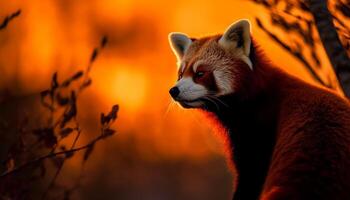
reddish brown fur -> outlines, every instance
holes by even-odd
[[[239,86],[244,82],[245,78],[245,74],[250,73],[249,67],[243,61],[239,59],[238,55],[233,54],[225,51],[219,46],[218,41],[222,35],[215,35],[215,36],[198,39],[193,39],[193,42],[183,58],[182,62],[185,66],[183,71],[180,67],[178,73],[179,77],[193,77],[194,82],[201,84],[207,87],[207,89],[211,91],[215,91],[219,92],[219,89],[216,84],[212,72],[219,67],[226,65],[231,66],[231,68],[227,70],[230,74],[230,79],[235,78],[235,82],[233,85],[233,90],[238,91],[243,87]],[[205,60],[207,63],[198,67],[197,70],[198,71],[204,68],[208,76],[201,80],[196,80],[194,76],[193,65],[199,60]],[[241,67],[234,67],[239,66]]]
[[[234,71],[234,93],[220,97],[229,107],[223,106],[218,110],[208,102],[205,112],[209,113],[215,121],[227,129],[233,155],[233,159],[237,173],[236,181],[238,181],[234,198],[236,200],[254,200],[259,198],[263,200],[343,200],[350,199],[350,106],[348,101],[328,90],[308,84],[277,69],[270,63],[254,44],[252,48],[250,57],[253,63],[254,71],[250,70],[245,63],[231,56],[232,62],[236,64],[230,68]],[[206,55],[202,51],[214,44],[218,36],[210,39],[206,38],[195,42],[186,61],[190,63],[197,59],[196,56]],[[224,56],[230,56],[222,49],[218,48],[218,52]]]

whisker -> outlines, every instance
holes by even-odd
[[[216,102],[210,98],[208,97],[210,96],[204,96],[206,97],[201,97],[204,99],[209,101],[214,104],[217,110],[218,110],[219,112],[220,108]]]
[[[198,116],[193,113],[195,112],[190,112],[189,111],[190,115],[197,124],[201,126],[202,125],[203,125],[202,121],[198,118]]]
[[[230,106],[225,103],[217,97],[213,95],[217,94],[216,93],[212,91],[209,91],[206,96],[206,97],[211,99],[212,100],[217,102],[228,108],[230,108]]]
[[[185,95],[191,94],[192,95],[196,93],[196,92],[201,93],[202,93],[202,90],[193,90],[191,91],[186,91],[181,94],[182,95],[187,96]]]
[[[223,105],[228,108],[230,108],[230,106],[229,106],[217,97],[213,96],[209,96],[209,98],[213,98],[212,99],[217,101]]]
[[[175,103],[175,101],[171,99],[170,98],[170,102],[169,102],[167,107],[163,115],[163,118],[166,118],[171,108],[172,108]]]

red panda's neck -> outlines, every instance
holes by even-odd
[[[286,75],[277,68],[273,66],[269,59],[266,57],[264,53],[256,43],[253,39],[250,53],[249,57],[253,65],[253,70],[247,70],[242,73],[245,74],[244,79],[240,80],[241,84],[238,89],[235,93],[236,98],[240,99],[243,101],[248,101],[258,97],[264,94],[268,94],[276,92],[279,83],[284,77]]]
[[[279,89],[280,85],[288,76],[272,66],[255,44],[255,48],[251,51],[251,58],[253,65],[253,71],[249,71],[239,91],[227,96],[220,97],[220,101],[225,104],[218,103],[219,109],[214,108],[211,112],[214,120],[227,130],[227,138],[231,144],[230,149],[232,154],[236,169],[239,175],[238,179],[244,180],[245,182],[240,181],[240,187],[246,188],[246,191],[241,189],[238,191],[245,191],[252,195],[252,199],[257,199],[260,189],[257,185],[262,185],[268,169],[269,162],[275,142],[277,122],[278,120],[278,112],[281,100]],[[256,191],[248,188],[253,183],[257,183]]]
[[[270,106],[277,106],[282,97],[279,96],[281,85],[292,81],[291,77],[274,66],[272,64],[260,49],[258,45],[253,40],[250,55],[253,66],[253,71],[247,67],[241,70],[237,90],[230,94],[218,98],[223,104],[219,103],[211,110],[210,105],[208,110],[212,112],[220,118],[221,115],[232,115],[230,114],[240,115],[239,111],[243,108],[243,112],[251,111],[253,116],[257,115],[261,110],[265,111],[265,108],[269,106],[272,102],[274,104]],[[222,109],[217,109],[217,106],[222,106]],[[251,110],[252,107],[256,109]]]

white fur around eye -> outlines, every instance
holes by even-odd
[[[213,73],[216,83],[216,84],[220,91],[219,92],[217,95],[224,95],[229,94],[233,92],[232,79],[233,77],[228,76],[228,74],[224,71],[219,70],[215,70]]]
[[[205,62],[204,60],[199,60],[193,64],[193,71],[196,72],[197,72],[197,68],[202,65],[206,63]]]

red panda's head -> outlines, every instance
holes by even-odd
[[[171,96],[185,108],[199,108],[204,107],[206,102],[212,101],[222,96],[232,94],[239,90],[245,75],[253,70],[252,63],[249,56],[251,48],[250,25],[249,21],[245,20],[240,20],[227,28],[223,35],[219,35],[197,39],[190,38],[186,35],[182,33],[170,33],[169,36],[170,45],[178,60],[178,79],[175,86],[170,89]]]

